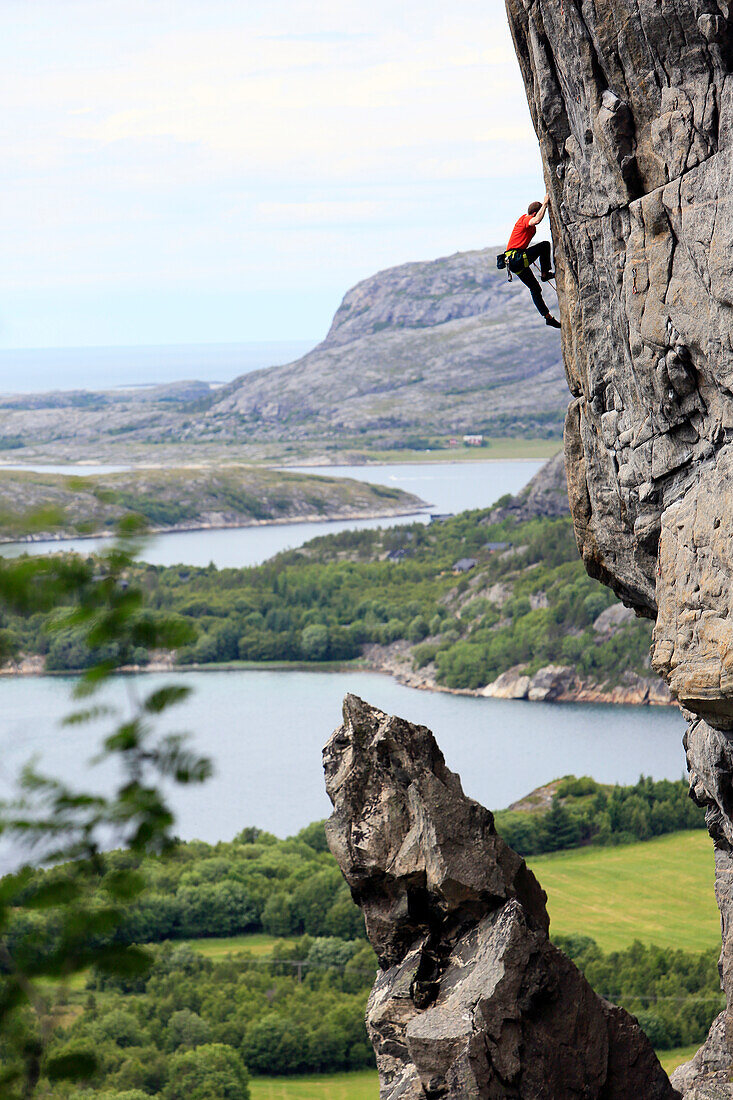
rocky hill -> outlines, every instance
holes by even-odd
[[[518,522],[536,518],[554,518],[569,515],[569,507],[564,452],[559,452],[543,465],[524,488],[517,495],[508,495],[501,499],[488,516],[487,523],[499,523],[508,518],[512,518]]]
[[[189,462],[194,447],[197,460],[220,460],[222,456],[295,462],[350,451],[445,444],[450,436],[470,433],[554,437],[560,433],[567,395],[558,333],[543,325],[524,286],[495,270],[496,249],[484,249],[429,262],[407,264],[375,275],[348,291],[324,342],[293,364],[246,373],[218,390],[197,382],[126,391],[0,396],[0,449],[12,449],[13,457],[99,461],[128,460],[179,463],[182,446]]]
[[[295,363],[245,375],[213,397],[204,422],[230,427],[237,420],[257,437],[273,437],[285,429],[292,438],[327,436],[335,431],[350,438],[373,437],[383,447],[402,443],[411,436],[470,432],[543,434],[560,428],[565,398],[565,385],[558,334],[547,328],[535,312],[526,288],[495,269],[496,249],[485,249],[424,263],[411,263],[379,273],[354,287],[343,299],[325,341]]]

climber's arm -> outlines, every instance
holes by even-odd
[[[530,220],[529,225],[536,226],[540,224],[544,218],[549,204],[549,195],[546,194],[540,209]]]

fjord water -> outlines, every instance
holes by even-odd
[[[173,792],[179,834],[184,838],[229,839],[245,826],[254,825],[284,836],[329,813],[320,762],[321,749],[339,720],[344,693],[353,692],[382,709],[433,729],[450,767],[461,774],[466,792],[491,808],[502,808],[550,779],[570,773],[589,774],[604,782],[633,782],[642,774],[678,780],[684,773],[683,720],[677,708],[545,704],[497,700],[418,691],[379,674],[347,670],[338,673],[260,670],[139,675],[116,679],[107,690],[109,700],[124,709],[129,691],[144,693],[172,680],[190,686],[193,695],[160,725],[161,731],[192,731],[192,745],[215,760],[215,776],[201,788],[179,788]],[[6,679],[2,687],[4,719],[0,727],[0,794],[5,795],[19,767],[34,755],[43,769],[75,785],[89,786],[99,769],[85,775],[84,765],[93,757],[106,726],[102,723],[60,728],[59,719],[70,710],[70,677]],[[99,774],[101,786],[110,775]]]
[[[518,492],[542,465],[542,461],[498,461],[488,462],[432,463],[388,466],[316,467],[307,471],[326,476],[346,476],[403,489],[416,495],[431,506],[425,512],[401,517],[310,523],[298,523],[227,529],[180,532],[161,535],[151,539],[144,552],[144,559],[155,565],[183,564],[206,567],[211,561],[219,568],[252,566],[259,564],[282,550],[296,548],[311,538],[347,530],[391,526],[422,520],[428,522],[430,512],[445,513],[490,506],[504,494]],[[86,554],[107,544],[106,539],[73,539],[28,543],[11,543],[0,546],[0,553],[5,556],[17,556],[23,553],[37,554],[71,550]],[[78,472],[77,468],[70,466],[68,472]]]
[[[181,788],[173,793],[181,837],[226,840],[246,825],[255,825],[284,836],[329,812],[320,765],[320,750],[339,719],[344,693],[352,691],[385,710],[432,728],[451,767],[461,773],[467,792],[492,808],[502,807],[553,778],[569,773],[590,774],[604,782],[632,782],[642,773],[658,778],[679,778],[685,769],[681,741],[684,724],[677,709],[527,703],[423,692],[400,685],[386,676],[358,671],[316,672],[238,670],[229,672],[193,672],[118,678],[107,690],[121,707],[132,689],[139,694],[171,680],[186,683],[194,693],[163,728],[192,731],[195,747],[215,760],[215,777],[201,789]],[[70,710],[71,677],[6,677],[2,686],[4,720],[0,727],[0,796],[8,793],[20,767],[33,756],[42,770],[88,789],[98,771],[101,785],[111,777],[102,770],[86,771],[106,726],[59,726],[60,719]],[[405,488],[430,502],[436,513],[488,506],[506,492],[517,492],[541,465],[538,461],[340,468],[338,474]],[[157,538],[144,556],[156,563],[251,565],[288,546],[296,546],[315,535],[349,528],[411,522],[426,515],[405,519],[293,525],[167,535]],[[94,540],[78,540],[81,550],[88,553]],[[335,468],[318,468],[324,474],[337,473]],[[69,544],[50,543],[51,550]]]

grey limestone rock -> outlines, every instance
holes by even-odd
[[[367,1025],[377,1054],[382,1100],[498,1100],[505,1097],[520,1100],[672,1100],[677,1096],[634,1018],[597,996],[574,965],[549,942],[545,894],[523,861],[496,833],[492,814],[463,793],[459,777],[448,769],[431,731],[380,712],[352,695],[345,698],[343,720],[324,750],[326,786],[335,810],[326,827],[328,843],[365,917],[368,935],[381,965],[367,1008]]]
[[[733,806],[733,629],[731,540],[733,524],[733,7],[720,0],[506,0],[507,12],[544,161],[556,252],[566,374],[573,398],[566,421],[565,441],[569,494],[578,543],[588,571],[611,586],[630,607],[656,620],[652,663],[694,718],[687,740],[693,795],[706,806],[716,850],[718,893],[723,925],[722,979],[729,1006],[714,1039],[715,1059],[698,1058],[681,1082],[688,1097],[729,1096],[727,1078],[733,1067],[733,966],[728,963],[733,912],[731,839]]]

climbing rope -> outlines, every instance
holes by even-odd
[[[549,283],[549,284],[554,290],[557,295],[557,288],[552,278],[545,279],[545,283]],[[533,265],[539,273],[539,281],[543,283],[543,278],[541,278],[542,273],[539,270],[539,266],[538,268],[536,259]],[[558,299],[560,297],[558,294]]]

